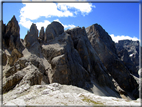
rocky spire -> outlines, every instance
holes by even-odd
[[[19,28],[18,22],[15,16],[15,14],[9,22],[8,22],[6,30],[6,35],[8,36],[12,35],[16,37],[15,38],[19,36],[20,36],[19,30],[20,32],[20,26]]]
[[[30,47],[34,42],[38,40],[38,30],[36,24],[32,23],[31,28],[30,26],[30,31],[28,33],[25,37],[24,39],[25,45],[26,47]]]
[[[39,38],[41,42],[44,40],[44,27],[43,28],[42,26],[39,34]]]
[[[3,24],[3,45],[7,47],[8,47],[9,50],[14,50],[12,49],[16,48],[21,51],[22,48],[24,48],[21,43],[20,40],[20,28],[17,20],[15,16],[15,14],[9,22],[8,22],[7,26],[4,26]]]

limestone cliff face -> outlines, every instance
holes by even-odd
[[[9,23],[12,23],[7,25],[3,25],[4,28],[3,33],[3,39],[4,43],[3,48],[3,91],[4,93],[16,88],[20,87],[25,84],[31,85],[41,85],[46,84],[57,83],[69,85],[72,85],[83,88],[92,92],[95,94],[99,91],[99,95],[104,95],[117,97],[121,97],[122,95],[131,97],[131,99],[138,98],[138,85],[135,80],[130,74],[129,70],[125,66],[124,64],[118,57],[114,42],[112,41],[110,37],[100,25],[94,25],[90,27],[85,29],[84,27],[78,27],[64,31],[62,24],[58,22],[53,22],[47,26],[45,33],[43,28],[41,28],[40,33],[38,38],[38,31],[36,25],[32,23],[30,30],[25,37],[24,41],[20,41],[19,28],[15,17],[13,17]],[[133,95],[129,95],[130,92],[133,92]],[[12,29],[17,29],[16,31]],[[12,26],[11,28],[8,26]]]
[[[121,40],[120,42],[119,40],[117,44],[116,42],[116,46],[119,58],[121,58],[121,60],[125,63],[126,67],[130,70],[131,73],[138,77],[139,63],[139,58],[140,60],[139,53],[139,41],[125,40]]]
[[[88,35],[88,37],[94,49],[97,53],[100,59],[106,68],[108,73],[110,74],[112,78],[114,78],[121,88],[126,91],[131,92],[138,88],[138,84],[137,83],[126,66],[125,65],[123,61],[118,57],[116,48],[114,43],[111,38],[108,34],[100,25],[96,24],[95,24],[91,26],[87,28],[86,27],[86,31]]]

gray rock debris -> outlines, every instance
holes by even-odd
[[[21,86],[3,95],[3,102],[4,106],[13,106],[11,105],[18,106],[58,106],[140,106],[140,99],[136,100],[130,101],[123,99],[113,97],[99,96],[89,92],[83,89],[79,88],[75,86],[69,85],[63,85],[56,83],[51,83],[53,84],[45,85],[38,85],[30,86],[27,84]]]

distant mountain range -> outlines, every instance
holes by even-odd
[[[139,41],[126,40],[122,40],[117,43],[116,44],[117,52],[119,57],[124,63],[131,73],[137,76],[138,76],[139,64],[139,58],[140,60],[139,53],[139,48],[140,44],[139,46]]]

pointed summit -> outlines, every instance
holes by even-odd
[[[94,39],[92,38],[98,38],[98,40],[101,40],[113,53],[117,54],[115,47],[115,44],[110,36],[105,30],[106,29],[102,29],[104,28],[100,25],[96,23],[97,24],[94,24],[86,28],[86,32],[88,36],[89,40],[91,40],[91,37],[93,41]]]
[[[11,20],[16,20],[16,18],[14,14]]]
[[[39,35],[39,37],[41,41],[41,43],[44,39],[44,27],[41,27]]]
[[[32,23],[31,28],[30,26],[30,30],[27,34],[24,39],[25,45],[26,47],[30,47],[34,42],[38,40],[38,30],[36,24]]]
[[[14,23],[14,24],[17,28],[19,26],[18,23],[18,22],[14,14],[13,16],[9,23],[12,22],[10,23]]]
[[[15,16],[15,14],[4,28],[3,26],[4,30],[3,28],[3,37],[4,45],[10,49],[8,50],[13,50],[15,48],[19,49],[20,51],[23,47],[20,41],[20,28],[17,20]]]
[[[16,36],[20,36],[20,32],[19,34],[20,30],[20,28],[17,20],[15,16],[15,14],[9,22],[8,22],[6,30],[6,34],[9,36],[12,35]]]

